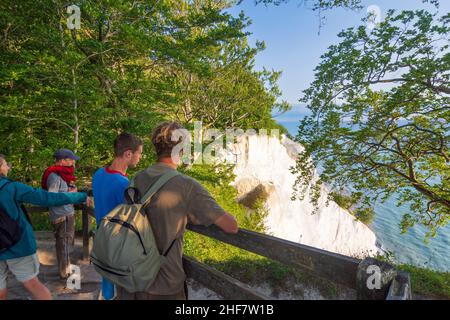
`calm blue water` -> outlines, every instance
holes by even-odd
[[[378,202],[375,206],[375,211],[376,215],[371,227],[382,244],[383,248],[392,252],[398,262],[407,263],[437,270],[450,271],[450,224],[438,231],[438,235],[430,240],[428,244],[424,243],[426,228],[422,226],[416,225],[405,234],[401,234],[401,230],[399,225],[403,214],[408,213],[409,209],[407,205],[397,208],[395,199],[389,199],[383,204]],[[294,137],[297,132],[298,121],[307,113],[301,106],[294,106],[292,110],[276,118],[277,122],[286,127]]]

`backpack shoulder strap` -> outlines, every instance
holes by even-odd
[[[22,205],[21,203],[20,208],[25,216],[26,220],[32,225],[32,222],[30,216],[28,212],[23,204]],[[0,182],[0,190],[2,190],[6,185],[14,182],[14,181],[7,179],[1,179]],[[20,211],[19,209],[19,214],[17,220],[20,218]]]
[[[175,170],[172,170],[164,174],[154,183],[153,183],[149,189],[141,199],[140,203],[143,204],[144,209],[147,205],[148,205],[156,192],[158,192],[161,187],[165,185],[168,181],[176,176],[181,175],[180,173]],[[167,250],[162,254],[165,258],[173,246],[177,239],[176,237],[171,243]],[[134,179],[133,179],[130,184],[130,188],[134,188]]]
[[[180,175],[180,173],[175,170],[171,171],[168,172],[164,174],[154,183],[151,186],[141,199],[140,203],[144,205],[144,207],[147,205],[155,193],[159,191],[159,189],[163,186],[171,179],[176,176]],[[134,184],[134,181],[131,182]]]
[[[0,179],[0,190],[9,183],[12,181],[5,179]]]

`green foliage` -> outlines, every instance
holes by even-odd
[[[390,9],[383,22],[370,33],[364,25],[342,31],[339,35],[340,43],[329,48],[316,68],[315,80],[305,92],[301,101],[306,103],[312,114],[301,121],[296,139],[305,147],[292,171],[298,175],[294,191],[295,195],[301,197],[308,191],[315,206],[320,195],[319,188],[324,183],[336,192],[350,186],[354,190],[349,197],[357,199],[355,212],[362,219],[371,220],[373,205],[377,200],[384,201],[393,196],[397,198],[397,205],[409,204],[411,213],[404,216],[401,226],[403,231],[417,223],[428,227],[427,238],[435,235],[439,228],[446,225],[450,219],[449,123],[450,115],[450,74],[449,37],[450,31],[448,15],[440,18],[424,10],[396,12]],[[319,164],[322,168],[319,179],[315,179],[315,169]]]
[[[53,230],[53,226],[49,218],[49,213],[47,212],[43,212],[45,213],[35,213],[31,214],[31,218],[33,226],[33,229],[37,231],[51,231]],[[82,229],[82,218],[81,211],[75,211],[75,230],[77,231],[81,231]],[[93,221],[93,226],[91,227],[95,229],[95,221]]]
[[[224,11],[230,4],[226,1],[207,0],[199,1],[160,0],[146,1],[77,1],[81,11],[81,30],[69,30],[66,25],[66,3],[60,0],[28,1],[6,1],[0,3],[0,72],[0,149],[14,165],[12,177],[37,186],[43,169],[51,163],[54,150],[63,147],[74,149],[82,157],[77,167],[79,176],[88,181],[95,170],[112,160],[112,141],[118,133],[126,131],[145,137],[146,147],[150,146],[149,135],[157,123],[165,119],[178,120],[186,124],[200,119],[207,126],[214,126],[221,129],[227,126],[260,128],[277,126],[271,118],[272,109],[285,110],[289,107],[285,102],[277,104],[276,100],[281,94],[276,82],[281,73],[274,71],[253,71],[254,56],[265,48],[261,42],[254,48],[248,45],[246,28],[250,21],[242,14],[235,18]],[[153,155],[147,152],[142,165],[150,164]]]
[[[399,270],[408,272],[411,278],[411,286],[413,294],[417,294],[427,296],[430,298],[450,299],[450,272],[442,272],[430,269],[415,266],[408,264],[399,264],[395,262],[395,256],[393,252],[389,251],[385,255],[375,257],[378,259],[386,262],[394,266]]]
[[[423,295],[430,295],[439,298],[450,299],[450,272],[440,272],[433,270],[418,267],[410,265],[402,264],[404,265],[397,265],[397,269],[405,271],[409,273],[411,278],[411,286],[414,292]]]
[[[349,210],[354,206],[356,202],[354,198],[348,195],[346,195],[342,193],[334,191],[329,193],[331,199],[336,202],[339,206],[347,210]]]
[[[329,197],[334,201],[341,207],[349,211],[353,215],[354,215],[356,219],[368,225],[373,221],[375,214],[373,208],[364,207],[358,206],[361,198],[361,194],[356,192],[349,195],[339,192],[334,191],[329,193]]]
[[[353,213],[356,218],[367,225],[368,225],[373,221],[375,214],[373,208],[357,208]]]
[[[260,199],[255,203],[254,208],[254,209],[248,211],[243,220],[243,224],[246,225],[249,230],[252,230],[257,232],[266,234],[268,233],[265,228],[264,223],[265,220],[269,213],[267,209],[265,208],[264,203],[265,200]]]
[[[393,252],[389,251],[385,255],[375,257],[378,259],[386,262],[396,267],[395,268],[409,273],[410,277],[413,294],[418,294],[428,296],[428,298],[439,298],[450,299],[450,272],[442,272],[431,269],[429,269],[408,264],[399,264],[395,262],[395,256]]]
[[[45,213],[34,213],[31,215],[31,219],[33,227],[34,230],[39,231],[48,231],[53,230],[53,226],[49,218],[49,213],[47,212],[43,212]]]

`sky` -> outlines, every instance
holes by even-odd
[[[241,10],[253,21],[247,31],[251,32],[249,39],[252,46],[258,40],[264,40],[267,48],[256,57],[255,66],[258,71],[263,68],[279,70],[284,71],[279,81],[279,85],[283,93],[281,99],[287,101],[295,106],[293,111],[298,112],[302,111],[298,101],[302,92],[314,79],[314,68],[319,64],[321,55],[325,53],[329,46],[338,43],[337,34],[342,30],[349,27],[362,25],[361,19],[366,16],[368,7],[374,5],[379,6],[382,20],[388,9],[395,9],[400,10],[405,9],[412,10],[422,8],[434,9],[430,4],[423,4],[421,0],[362,0],[364,8],[359,11],[339,8],[324,12],[326,20],[319,33],[319,20],[317,13],[305,7],[302,3],[312,1],[292,0],[278,6],[272,5],[266,6],[262,4],[256,5],[254,0],[244,0],[242,4],[231,8],[227,11],[237,16]],[[450,0],[441,0],[440,9],[440,14],[450,12]]]

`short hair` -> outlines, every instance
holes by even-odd
[[[6,158],[5,155],[1,154],[0,155],[0,165],[2,165],[5,160],[6,162]]]
[[[167,121],[159,124],[155,129],[152,136],[152,142],[155,148],[156,153],[158,158],[171,156],[172,150],[180,141],[181,137],[176,141],[172,141],[172,134],[174,130],[185,129],[180,123],[173,121]]]
[[[139,147],[143,145],[143,141],[138,137],[132,134],[124,132],[118,135],[114,142],[114,154],[117,158],[117,156],[122,156],[126,151],[131,150],[133,153],[137,151]]]

